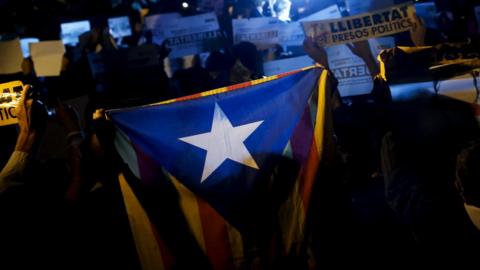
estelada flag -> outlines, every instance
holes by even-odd
[[[130,207],[130,221],[148,231],[147,235],[133,229],[138,252],[143,269],[152,269],[187,266],[196,268],[229,269],[273,268],[285,258],[306,258],[307,222],[313,187],[318,178],[318,170],[332,151],[331,101],[336,86],[328,71],[317,66],[164,102],[133,108],[111,110],[106,112],[117,128],[116,148],[134,176],[134,181],[121,180],[122,188],[132,200],[125,199],[127,210],[132,202],[135,207]],[[147,213],[141,215],[144,221],[133,220],[132,208]],[[169,250],[169,266],[165,265],[165,250]],[[149,245],[158,251],[156,256],[145,247]],[[146,237],[155,240],[157,244],[145,244]]]

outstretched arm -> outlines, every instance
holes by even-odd
[[[364,61],[367,66],[372,77],[373,78],[374,78],[379,74],[380,70],[377,61],[373,55],[372,56],[370,45],[367,39],[363,41],[356,42],[352,44],[346,44],[348,48],[352,51],[352,53],[359,57]]]
[[[314,41],[315,40],[311,37],[306,37],[303,44],[304,49],[307,54],[316,62],[324,67],[328,69],[329,68],[328,59],[327,53],[323,47],[319,47]]]
[[[39,135],[39,131],[35,129],[32,123],[32,116],[33,100],[30,95],[31,91],[31,87],[27,85],[23,89],[22,94],[18,102],[17,111],[16,110],[19,128],[19,133],[16,144],[15,149],[7,163],[0,173],[0,193],[7,191],[10,187],[22,185],[21,178],[24,173],[28,163],[29,158]]]

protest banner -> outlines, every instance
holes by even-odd
[[[166,24],[164,30],[165,38],[167,47],[172,50],[169,56],[171,58],[176,58],[188,55],[192,55],[221,48],[225,36],[221,30],[215,13],[206,13],[204,14],[179,18],[171,21]]]
[[[20,43],[18,38],[10,41],[4,41],[0,42],[0,74],[12,74],[17,73],[22,71],[21,67],[23,59],[22,49],[21,51]]]
[[[30,53],[29,46],[30,43],[35,43],[39,42],[39,39],[37,38],[22,38],[21,40],[20,38],[20,43],[24,59],[30,57]]]
[[[330,68],[339,82],[338,87],[340,93],[342,97],[361,95],[370,93],[373,87],[373,81],[368,68],[362,58],[352,53],[350,49],[345,45],[339,45],[326,48]],[[379,54],[381,50],[393,47],[394,45],[394,39],[389,37],[384,37],[386,38],[372,39],[368,41],[371,49],[371,54],[375,56]]]
[[[302,46],[305,35],[302,28],[301,21],[317,20],[326,19],[337,18],[341,16],[336,4],[331,6],[295,22],[286,23],[276,18],[268,17],[264,17],[245,19],[233,19],[234,43],[236,44],[243,41],[254,43],[257,47],[262,48],[271,46],[277,44],[284,46]]]
[[[285,24],[276,18],[270,17],[257,17],[259,18],[241,19],[236,19],[232,20],[233,34],[234,44],[237,44],[241,42],[250,42],[254,44],[259,48],[263,48],[271,46],[274,44],[280,44],[279,33],[279,25],[281,22],[285,27]]]
[[[271,61],[264,63],[263,67],[264,69],[264,74],[267,76],[272,76],[292,71],[297,70],[311,66],[315,64],[312,58],[308,56],[300,56],[296,57]]]
[[[312,21],[302,22],[306,35],[314,37],[316,44],[323,47],[361,41],[394,34],[410,30],[413,27],[415,10],[413,5],[407,4],[393,6],[389,8],[359,15],[330,20]]]
[[[416,13],[418,16],[422,18],[427,28],[437,28],[436,17],[437,10],[434,2],[425,2],[423,3],[415,3],[415,7]]]
[[[59,76],[61,71],[62,65],[63,57],[65,50],[64,44],[59,40],[55,41],[44,41],[36,43],[30,43],[30,52],[34,66],[35,72],[38,77],[49,76]]]
[[[120,38],[130,36],[132,35],[132,32],[128,16],[122,16],[120,17],[116,17],[110,18],[108,19],[108,23],[110,30],[111,35],[115,38]]]
[[[161,13],[163,14],[158,14],[147,16],[145,18],[145,25],[146,29],[151,31],[152,35],[153,43],[157,44],[161,44],[164,40],[165,38],[165,34],[164,32],[165,26],[169,21],[174,20],[181,17],[182,16],[178,13]]]
[[[90,22],[87,19],[83,21],[72,22],[66,23],[62,23],[61,26],[61,38],[64,44],[66,45],[70,45],[75,46],[79,41],[79,36],[82,34],[91,30]]]
[[[261,49],[278,44],[282,46],[302,46],[305,36],[300,22],[305,21],[322,20],[342,17],[336,4],[326,8],[295,22],[286,23],[276,18],[268,17],[262,17],[246,19],[234,19],[233,22],[234,43],[237,44],[243,41],[251,42]]]
[[[305,38],[302,27],[300,22],[293,22],[286,24],[282,22],[283,25],[280,26],[278,30],[278,41],[280,45],[285,46],[300,46],[302,45]]]
[[[307,16],[299,20],[299,22],[314,21],[339,18],[341,17],[340,9],[339,11],[338,5],[335,4],[328,7],[317,12]]]
[[[14,81],[6,83],[0,84],[0,126],[15,124],[17,123],[16,110],[17,105],[23,89],[23,83],[20,81]]]

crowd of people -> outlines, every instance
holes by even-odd
[[[321,1],[226,1],[219,21],[226,36],[225,49],[212,51],[204,62],[196,55],[189,67],[176,69],[169,77],[163,66],[124,79],[116,72],[98,81],[89,69],[88,54],[117,50],[121,47],[155,46],[160,64],[171,53],[166,44],[152,44],[151,34],[143,27],[142,10],[147,8],[151,13],[178,11],[175,1],[135,1],[33,1],[23,12],[11,1],[3,7],[20,11],[1,18],[0,41],[19,36],[35,35],[44,40],[59,38],[59,15],[78,18],[87,14],[91,16],[129,15],[133,33],[119,43],[110,36],[106,23],[102,20],[92,22],[92,30],[81,35],[76,47],[67,47],[60,77],[36,78],[31,60],[26,59],[21,74],[0,75],[0,83],[21,79],[25,84],[17,109],[18,125],[1,127],[0,171],[0,211],[2,215],[0,249],[2,269],[22,269],[29,266],[69,269],[119,268],[136,269],[140,268],[117,180],[118,173],[127,169],[116,153],[114,143],[114,128],[104,116],[104,109],[151,103],[263,78],[263,61],[288,57],[282,46],[261,50],[250,42],[232,43],[231,19],[273,15],[286,23],[319,10]],[[331,181],[325,183],[314,202],[318,204],[318,213],[312,221],[313,252],[319,268],[333,263],[339,267],[351,264],[382,266],[384,261],[407,263],[418,261],[435,264],[454,261],[460,269],[463,263],[474,262],[480,250],[480,127],[470,104],[437,95],[420,95],[405,101],[394,101],[376,58],[371,52],[368,42],[362,41],[347,46],[366,63],[374,83],[371,94],[340,98],[333,112],[337,151]],[[465,4],[452,5],[444,1],[438,1],[438,29],[427,29],[418,17],[415,30],[395,36],[397,45],[422,46],[453,42],[478,44],[478,29],[473,12],[474,1],[459,1]],[[38,157],[47,130],[50,137],[53,131],[63,152],[60,157],[45,159]],[[307,36],[303,45],[303,51],[324,68],[329,69],[328,54]],[[64,102],[80,96],[88,97],[88,105],[81,112]],[[37,102],[39,93],[48,99],[48,106],[55,111],[53,118],[46,110],[45,105]],[[199,12],[195,7],[183,10],[188,16]],[[139,81],[147,75],[155,80]],[[348,8],[348,1],[341,3]]]

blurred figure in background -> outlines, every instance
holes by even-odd
[[[439,263],[446,262],[464,263],[474,261],[474,254],[479,254],[480,231],[474,226],[478,221],[479,184],[478,169],[478,142],[472,147],[470,142],[477,142],[480,137],[480,129],[469,104],[446,97],[425,95],[411,100],[396,103],[393,112],[391,132],[384,137],[382,148],[382,165],[385,182],[385,194],[387,202],[404,224],[410,226],[417,243],[415,247],[422,260]],[[460,189],[455,188],[455,182]]]

